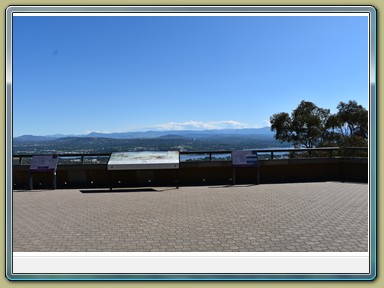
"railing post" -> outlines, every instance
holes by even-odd
[[[271,160],[275,159],[274,158],[274,153],[275,152],[271,151]]]

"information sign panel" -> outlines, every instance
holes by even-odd
[[[56,155],[36,155],[32,157],[32,158],[30,166],[30,172],[55,172],[57,168],[58,160],[58,156]]]
[[[112,153],[107,166],[107,170],[130,170],[153,169],[179,169],[179,151],[143,151],[141,152],[114,152]]]
[[[247,150],[240,150],[238,151],[232,151],[232,165],[236,167],[241,167],[258,166],[258,160],[257,151]]]

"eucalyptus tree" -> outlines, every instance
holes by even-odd
[[[329,109],[324,109],[317,106],[311,102],[303,100],[290,115],[284,111],[270,116],[271,130],[275,132],[275,139],[284,142],[292,143],[296,147],[301,147],[310,148],[322,146],[331,146],[350,147],[355,146],[366,147],[368,143],[368,111],[363,106],[358,104],[356,101],[340,102],[337,107],[337,113],[331,114]]]
[[[292,111],[291,115],[285,112],[275,114],[270,117],[271,130],[276,132],[275,135],[275,139],[281,142],[287,142],[291,143],[296,147],[314,148],[320,145],[327,140],[328,120],[330,116],[330,110],[321,108],[311,102],[302,100],[298,107]]]
[[[360,105],[355,101],[349,101],[348,103],[340,102],[337,107],[338,112],[332,116],[329,120],[329,126],[332,130],[333,136],[340,146],[367,146],[368,140],[368,111],[361,105]]]

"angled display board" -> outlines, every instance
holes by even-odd
[[[29,186],[30,190],[33,190],[33,174],[36,173],[52,173],[52,188],[56,190],[56,173],[58,162],[58,156],[56,155],[36,155],[32,157],[31,162],[29,169]]]
[[[241,150],[239,151],[232,151],[232,165],[236,167],[241,167],[258,166],[258,160],[257,151],[247,150]]]
[[[109,160],[107,167],[108,170],[130,170],[153,169],[179,169],[179,151],[144,151],[142,152],[113,152]]]
[[[255,180],[256,184],[260,184],[260,178],[259,163],[258,158],[257,151],[247,150],[240,150],[238,151],[232,151],[232,171],[233,175],[232,182],[235,186],[236,182],[236,171],[238,167],[253,167],[257,168],[257,173],[255,176]]]
[[[30,166],[29,171],[34,173],[39,172],[55,172],[57,168],[58,160],[58,156],[56,155],[36,155],[32,157],[32,158]]]

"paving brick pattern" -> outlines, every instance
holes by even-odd
[[[316,252],[361,252],[368,251],[368,184],[327,182],[319,183],[278,184],[245,186],[181,187],[177,189],[164,187],[144,190],[130,189],[123,191],[103,191],[96,193],[86,193],[76,190],[13,191],[13,251],[18,252],[52,251],[59,252],[91,251],[110,252],[116,251],[133,252],[167,251],[178,252],[218,251],[223,252]]]

